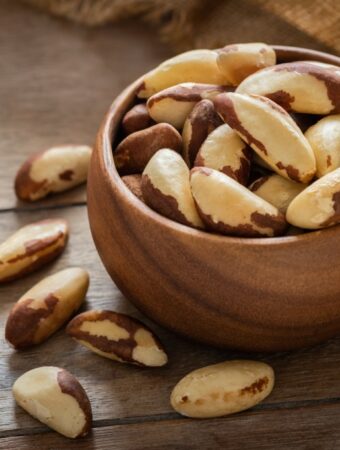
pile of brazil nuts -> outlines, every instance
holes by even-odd
[[[125,184],[138,198],[163,216],[185,225],[212,232],[241,237],[269,237],[299,234],[309,230],[323,229],[340,223],[340,67],[314,61],[300,61],[277,64],[275,50],[262,42],[227,46],[218,50],[194,50],[179,55],[164,62],[145,76],[137,92],[135,104],[124,116],[121,124],[123,139],[114,144],[113,154],[116,167]]]

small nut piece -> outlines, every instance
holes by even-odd
[[[247,145],[239,136],[228,124],[224,124],[212,131],[202,145],[195,160],[195,166],[209,167],[220,171],[233,178],[241,184],[247,184],[250,170],[252,151]]]
[[[138,320],[123,314],[117,313],[112,311],[95,310],[82,313],[75,317],[67,326],[67,333],[78,342],[101,356],[114,360],[143,366],[156,367],[162,366],[166,364],[168,359],[163,347],[154,333]]]
[[[145,103],[137,104],[130,109],[124,116],[122,120],[122,127],[125,133],[128,134],[147,128],[155,123],[153,121],[149,115],[148,110]]]
[[[25,201],[36,201],[52,193],[56,193],[64,191],[76,186],[86,181],[90,159],[92,152],[92,148],[85,145],[64,145],[66,146],[54,147],[32,156],[24,163],[16,175],[15,184],[15,191],[18,198]]]
[[[39,221],[25,226],[21,228],[0,245],[0,283],[11,281],[36,270],[45,264],[56,258],[64,249],[66,245],[68,237],[68,226],[66,221],[58,218]]]
[[[318,62],[299,61],[274,66],[267,68],[255,73],[244,80],[238,87],[236,92],[243,94],[254,94],[266,96],[282,106],[288,111],[312,114],[327,114],[340,112],[340,68],[335,66]]]
[[[297,227],[309,229],[318,229],[328,227],[340,223],[340,167],[319,179],[302,191],[290,204],[287,210],[286,218],[289,223]]]
[[[204,50],[196,50],[185,52],[165,61],[156,68],[147,74],[144,78],[143,83],[137,95],[141,98],[148,98],[152,95],[162,90],[180,83],[188,82],[216,84],[223,85],[227,84],[227,79],[219,70],[217,64],[217,52],[203,49]]]
[[[306,188],[306,185],[300,184],[282,177],[274,173],[273,175],[263,176],[252,183],[249,187],[250,190],[260,197],[276,207],[281,213],[285,214],[288,207],[292,200]]]
[[[189,180],[190,174],[188,167],[180,155],[168,149],[162,149],[154,155],[144,170],[142,180],[142,190],[145,201],[150,207],[165,216],[177,222],[194,227],[203,228],[203,224],[199,216],[191,193]]]
[[[316,174],[318,178],[340,167],[340,115],[330,115],[332,116],[325,117],[312,126],[306,131],[305,136],[313,149],[316,160],[317,171]]]
[[[268,396],[272,391],[274,384],[274,371],[270,366],[262,362],[246,360],[233,360],[205,367],[195,370],[184,377],[173,389],[170,400],[172,406],[176,411],[185,416],[196,418],[208,418],[224,416],[248,409],[256,405]]]
[[[198,208],[201,217],[208,229],[224,234],[249,237],[278,236],[284,233],[286,226],[284,216],[273,206],[253,193],[236,181],[223,173],[213,169],[198,167],[191,170],[191,183],[192,193]]]
[[[85,435],[90,431],[92,424],[92,417],[91,406],[87,394],[79,382],[72,374],[65,370],[57,367],[49,366],[44,366],[30,370],[19,377],[15,382],[12,389],[14,397],[18,405],[39,421],[61,434],[69,438],[77,438]]]
[[[269,99],[260,96],[229,93],[219,95],[213,100],[216,110],[222,117],[255,151],[263,159],[271,166],[274,171],[285,177],[301,183],[307,183],[315,176],[316,164],[312,148],[297,125],[285,110]]]
[[[214,129],[223,124],[223,122],[215,111],[213,104],[210,100],[204,99],[197,103],[185,121],[182,133],[183,147],[183,157],[189,167],[192,167],[199,149],[206,138]]]
[[[128,188],[137,198],[143,202],[144,202],[141,186],[142,180],[142,175],[140,174],[133,174],[131,175],[127,175],[122,177],[122,180],[124,183]]]
[[[113,154],[116,167],[120,174],[128,174],[141,173],[152,156],[161,148],[170,148],[176,151],[180,152],[182,147],[182,139],[177,130],[167,123],[161,123],[133,133],[127,136],[124,140],[120,142]]]
[[[237,86],[246,78],[250,75],[259,70],[276,64],[276,54],[273,48],[263,43],[248,43],[244,44],[240,44],[228,45],[218,51],[217,64],[220,70],[227,78],[230,84]]]
[[[147,105],[150,116],[157,122],[166,122],[178,129],[182,128],[186,119],[197,103],[204,98],[211,99],[217,95],[227,90],[225,86],[206,84],[182,83],[161,91],[149,98]]]
[[[70,268],[58,272],[44,279],[38,283],[19,299],[12,309],[7,320],[5,331],[5,338],[17,349],[23,349],[43,342],[63,325],[71,316],[74,312],[78,310],[84,299],[89,285],[89,277],[87,272],[80,268]]]

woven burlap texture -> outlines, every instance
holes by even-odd
[[[306,38],[312,37],[322,46],[336,53],[340,53],[340,0],[22,0],[50,13],[92,26],[138,17],[153,25],[164,39],[172,44],[175,50],[182,51],[187,49],[204,47],[211,48],[222,46],[226,43],[253,41],[253,40],[292,45],[304,45]]]

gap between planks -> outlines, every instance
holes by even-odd
[[[173,421],[182,422],[188,420],[195,420],[189,418],[183,417],[174,412],[172,413],[160,414],[156,415],[129,417],[123,418],[96,420],[93,421],[93,429],[97,429],[105,427],[131,425],[156,422],[164,422]],[[308,409],[320,406],[333,405],[340,404],[340,397],[335,397],[318,400],[309,400],[286,402],[281,402],[270,404],[258,404],[247,413],[253,415],[261,412],[300,409]],[[43,434],[47,434],[54,431],[46,427],[40,426],[35,428],[26,428],[10,430],[6,430],[0,433],[0,439],[4,438]],[[214,418],[209,418],[209,420],[214,420]],[[220,420],[220,417],[215,418]]]

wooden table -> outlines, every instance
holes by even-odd
[[[10,0],[0,0],[0,53],[1,57],[0,88],[0,241],[4,239],[21,225],[47,217],[63,217],[69,220],[72,234],[67,249],[57,261],[39,272],[0,289],[0,448],[5,450],[16,449],[132,449],[274,449],[340,449],[340,339],[335,339],[317,347],[293,353],[253,356],[218,350],[188,342],[152,324],[124,299],[106,273],[96,252],[88,227],[85,191],[83,187],[32,205],[17,203],[12,189],[13,179],[18,166],[29,153],[52,145],[66,143],[92,143],[101,118],[114,97],[125,85],[169,55],[170,50],[156,42],[153,31],[135,23],[91,30],[39,14]],[[112,362],[99,357],[74,342],[61,330],[47,342],[29,351],[16,352],[9,347],[2,336],[7,313],[19,296],[45,275],[73,265],[82,265],[91,273],[91,284],[85,308],[108,308],[128,313],[143,319],[157,331],[169,353],[170,363],[167,368],[148,370]],[[195,368],[235,357],[253,357],[269,362],[275,369],[277,378],[274,392],[266,401],[249,411],[226,418],[201,421],[182,418],[172,410],[169,404],[169,395],[174,384],[184,375]],[[66,368],[78,377],[88,393],[93,407],[94,425],[92,434],[84,439],[73,441],[59,436],[15,406],[11,393],[11,387],[15,379],[25,371],[41,365],[56,365]]]

